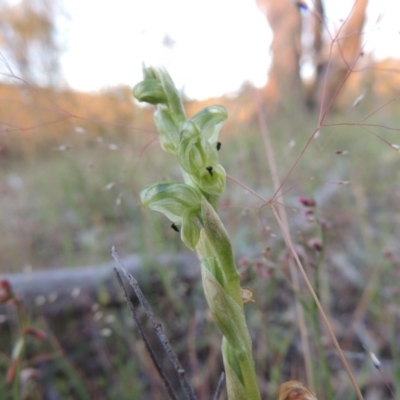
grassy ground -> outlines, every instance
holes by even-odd
[[[379,127],[369,127],[378,137],[357,124],[372,111],[366,106],[331,118],[310,143],[288,178],[287,175],[317,125],[311,117],[299,127],[284,120],[271,122],[270,133],[281,180],[293,239],[311,280],[321,286],[321,299],[365,393],[379,388],[383,400],[391,398],[382,382],[400,382],[398,284],[400,194],[399,189],[400,154],[387,143],[399,143],[398,132],[386,128],[400,123],[395,110],[387,107],[366,121]],[[0,263],[3,273],[108,262],[110,246],[115,245],[121,254],[186,251],[167,221],[160,215],[140,210],[137,199],[138,193],[143,186],[154,181],[178,179],[179,173],[169,157],[159,149],[153,132],[143,132],[136,126],[129,135],[84,140],[68,137],[69,150],[52,145],[30,160],[1,159],[0,192]],[[274,194],[264,142],[256,123],[250,122],[222,131],[221,163],[232,178],[221,204],[222,218],[233,241],[244,283],[255,291],[256,303],[248,306],[249,322],[253,334],[257,367],[264,398],[273,399],[279,382],[289,378],[304,379],[288,264],[290,256],[284,246],[282,234],[269,208],[246,187],[268,200]],[[151,393],[151,398],[165,398],[147,356],[124,311],[106,311],[98,318],[95,309],[83,328],[76,320],[64,321],[61,327],[37,321],[44,329],[53,332],[52,351],[59,351],[53,380],[63,398],[145,398],[143,393]],[[200,287],[184,290],[173,272],[163,278],[157,295],[146,287],[176,349],[193,375],[193,381],[201,399],[210,398],[220,373],[219,335],[208,318]],[[322,391],[331,382],[337,398],[350,400],[355,398],[323,325],[319,324],[310,296],[302,285],[298,296],[305,307],[312,352],[319,361],[313,365],[319,399],[327,398]],[[384,376],[373,370],[362,344],[372,348],[382,356]],[[304,209],[298,200],[301,196],[315,198],[317,220],[304,215]],[[76,361],[92,357],[91,350],[102,363],[91,372],[80,371]],[[75,355],[80,332],[86,329],[91,346],[81,348],[82,355]],[[6,368],[10,345],[2,341],[0,367],[2,371]],[[309,243],[316,238],[323,240],[324,256]],[[101,334],[109,325],[112,331],[111,336]],[[326,354],[326,370],[319,364]],[[324,221],[324,237],[319,221]],[[399,396],[400,387],[392,383]]]

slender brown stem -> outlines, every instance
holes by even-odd
[[[274,198],[280,197],[280,201],[278,204],[279,214],[288,233],[288,222],[282,191],[282,185],[279,179],[277,165],[274,154],[271,139],[268,130],[260,103],[255,96],[259,126],[260,128],[271,173],[275,192]],[[314,391],[314,380],[311,359],[311,353],[308,340],[308,330],[306,324],[303,306],[296,297],[295,303],[301,339],[304,355],[307,384]],[[289,262],[289,266],[292,284],[295,291],[299,292],[299,280],[297,275],[295,266],[293,262]]]
[[[286,244],[290,250],[294,258],[300,272],[304,280],[309,291],[314,299],[323,320],[326,326],[332,341],[334,345],[338,352],[340,358],[353,386],[359,400],[363,400],[363,397],[348,363],[342,351],[334,333],[330,323],[316,294],[309,280],[302,264],[293,245],[291,238],[287,229],[284,223],[280,217],[274,206],[271,203],[270,207],[282,231]]]

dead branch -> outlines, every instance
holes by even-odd
[[[123,299],[115,281],[113,263],[102,264],[102,265],[77,268],[65,268],[4,275],[0,275],[0,279],[8,279],[14,292],[21,298],[27,309],[35,315],[41,314],[47,317],[54,317],[62,313],[68,312],[74,315],[90,311],[94,303],[110,306],[122,305]],[[172,268],[176,271],[180,280],[189,283],[195,283],[200,278],[200,271],[197,260],[194,254],[188,253],[186,254],[164,254],[150,258],[139,255],[133,255],[122,260],[128,272],[137,276],[141,275],[150,274],[156,282],[156,273],[159,269]],[[6,313],[5,307],[3,304],[0,308],[0,314]]]

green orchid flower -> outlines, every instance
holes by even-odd
[[[201,219],[201,207],[202,195],[192,187],[186,184],[171,182],[157,183],[150,185],[142,190],[140,194],[140,198],[142,205],[146,208],[163,213],[176,227],[180,227],[181,237],[182,241],[192,250],[194,250],[198,242],[200,234],[200,229],[198,224]]]
[[[191,119],[199,128],[201,130],[203,138],[208,140],[212,145],[216,144],[218,140],[219,133],[223,125],[227,118],[227,112],[224,106],[218,105],[212,105],[203,109],[193,117]]]
[[[210,142],[203,138],[202,132],[200,130],[193,121],[186,121],[181,132],[181,138],[178,150],[178,158],[181,168],[186,172],[193,175],[197,174],[206,168],[211,165],[216,165],[218,162],[218,156],[216,148]]]
[[[184,183],[170,182],[161,182],[150,185],[141,191],[140,200],[144,207],[163,213],[173,224],[174,229],[180,231],[182,240],[190,250],[196,250],[200,260],[203,286],[205,295],[214,319],[223,334],[222,350],[227,382],[227,391],[229,400],[260,400],[260,395],[252,357],[251,342],[246,323],[240,284],[240,277],[235,264],[230,239],[217,213],[218,202],[226,187],[226,174],[224,168],[218,163],[219,132],[227,117],[226,109],[222,106],[214,105],[205,108],[187,121],[181,99],[170,76],[164,68],[151,68],[144,68],[144,80],[133,89],[136,99],[156,105],[154,119],[159,135],[162,148],[169,153],[176,155],[182,172]]]

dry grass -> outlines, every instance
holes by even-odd
[[[350,108],[325,120],[316,138],[317,115],[301,126],[286,118],[270,122],[271,149],[276,160],[276,175],[284,195],[287,224],[295,250],[311,283],[318,285],[321,303],[331,322],[334,331],[364,393],[379,393],[380,400],[393,398],[386,383],[398,394],[400,378],[398,283],[399,250],[399,154],[394,144],[398,143],[397,125],[396,100],[380,109],[377,99],[367,97],[358,109]],[[155,144],[151,124],[147,119],[126,121],[116,130],[113,121],[100,121],[84,116],[79,119],[75,110],[68,118],[67,128],[60,121],[50,124],[53,134],[47,142],[38,134],[34,153],[21,137],[10,135],[1,160],[0,196],[0,262],[3,272],[93,264],[109,259],[109,248],[114,244],[122,254],[184,250],[178,237],[161,217],[141,212],[136,195],[144,185],[157,179],[176,179],[178,174]],[[356,399],[331,340],[315,309],[315,305],[300,275],[298,288],[293,286],[290,270],[295,256],[285,247],[285,238],[268,202],[278,207],[283,198],[272,185],[259,125],[254,118],[240,124],[231,124],[222,134],[221,161],[231,178],[221,205],[222,218],[234,242],[244,285],[253,288],[256,303],[246,306],[252,333],[260,386],[265,398],[276,399],[278,383],[290,379],[306,380],[294,299],[302,303],[310,346],[310,362],[318,400],[331,399],[324,391],[330,384],[337,399]],[[132,334],[124,312],[116,311],[110,339],[100,334],[108,325],[96,311],[86,317],[86,322],[71,320],[56,324],[39,321],[48,332],[55,333],[51,351],[57,350],[55,382],[59,391],[67,396],[108,398],[150,395],[154,399],[164,396],[144,350]],[[199,288],[183,288],[172,271],[157,289],[144,285],[164,322],[169,336],[192,377],[199,399],[208,399],[220,375],[219,337],[208,317]],[[363,344],[380,356],[383,374],[375,371]],[[227,110],[248,107],[249,94],[245,92],[242,97],[232,100]],[[298,201],[302,195],[316,200],[316,206],[311,215]],[[2,371],[7,364],[11,336],[7,335],[2,348]],[[99,361],[99,368],[92,372],[86,360],[91,357]],[[24,142],[25,150],[7,152]],[[90,351],[80,344],[93,342]],[[320,240],[324,254],[314,246]],[[70,379],[72,384],[63,386],[62,381]],[[59,108],[50,106],[53,113]]]

